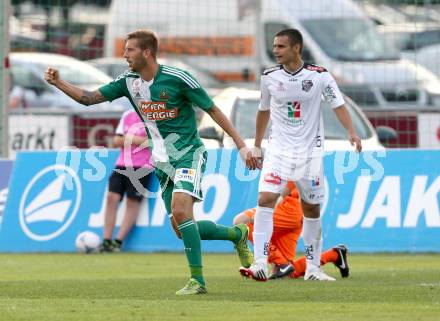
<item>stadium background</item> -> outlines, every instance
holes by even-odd
[[[46,87],[40,70],[29,76],[39,61],[42,65],[63,63],[77,71],[63,74],[79,79],[91,66],[78,63],[116,54],[114,50],[106,50],[111,29],[122,33],[138,24],[155,29],[164,40],[161,58],[173,64],[186,63],[214,97],[221,93],[227,98],[236,94],[258,100],[259,93],[243,90],[258,87],[252,79],[266,64],[265,43],[280,26],[275,23],[296,21],[290,10],[279,7],[296,0],[270,0],[271,7],[258,0],[112,0],[1,0],[0,8],[0,321],[28,320],[63,321],[141,321],[167,320],[208,321],[240,320],[377,321],[438,321],[440,313],[439,252],[440,221],[439,108],[433,107],[439,87],[436,80],[419,69],[411,67],[417,76],[431,79],[414,87],[415,76],[402,75],[396,68],[396,59],[363,62],[369,66],[377,66],[371,75],[359,71],[360,61],[346,61],[342,69],[325,59],[325,49],[335,55],[343,44],[353,45],[350,55],[362,48],[364,60],[375,60],[368,49],[376,43],[368,29],[356,22],[334,23],[316,29],[322,37],[318,43],[306,38],[318,63],[329,68],[343,89],[368,117],[381,136],[381,144],[357,157],[350,151],[330,152],[325,159],[329,197],[324,206],[324,248],[343,241],[349,248],[350,277],[342,279],[337,268],[330,264],[324,266],[325,272],[337,278],[336,282],[305,282],[301,279],[270,282],[256,282],[238,277],[238,260],[230,244],[203,242],[204,250],[228,253],[204,253],[203,262],[209,295],[178,298],[174,292],[187,281],[188,273],[181,243],[174,236],[154,189],[148,202],[144,203],[140,220],[123,253],[115,255],[81,255],[74,252],[74,237],[85,229],[101,233],[104,190],[118,150],[88,147],[108,145],[121,111],[119,106],[81,107]],[[355,3],[378,32],[390,34],[389,44],[399,40],[395,32],[409,34],[396,54],[425,64],[428,55],[428,70],[439,73],[440,61],[438,46],[440,0],[358,0],[349,2],[310,0],[295,6],[295,13],[305,13],[309,18],[337,12],[342,16]],[[208,188],[205,203],[196,207],[195,214],[229,225],[235,211],[255,204],[257,173],[247,173],[230,148],[211,148],[204,188]],[[24,83],[19,101],[10,102],[11,73],[15,67],[14,81]],[[268,15],[288,15],[294,18],[274,19],[272,25],[257,23]],[[56,53],[58,58],[16,54],[30,51],[34,53]],[[253,117],[244,117],[243,124],[253,132]],[[112,8],[122,4],[126,6],[112,19]],[[231,79],[229,83],[218,82],[210,75]],[[379,77],[364,86],[367,75]],[[70,204],[64,211],[54,210],[60,204]],[[86,79],[95,79],[97,72],[93,71]],[[260,59],[252,59],[258,47]],[[64,149],[68,144],[82,149]],[[240,89],[223,91],[231,85]],[[381,83],[382,79],[392,79],[388,84]],[[135,253],[131,252],[160,251],[156,253]],[[207,54],[198,57],[197,50]]]
[[[4,215],[0,238],[2,251],[73,251],[73,238],[85,228],[100,232],[101,224],[90,225],[89,212],[80,209],[93,205],[99,213],[112,157],[99,154],[100,150],[92,149],[91,154],[105,163],[107,173],[96,182],[83,182],[85,190],[96,188],[99,197],[90,204],[90,198],[85,197],[77,216],[63,231],[47,241],[29,236],[20,222],[20,209],[25,189],[45,168],[59,162],[60,150],[65,146],[75,146],[84,152],[64,152],[71,158],[81,155],[80,169],[96,170],[83,162],[87,148],[98,146],[111,147],[111,137],[125,104],[103,105],[96,109],[76,106],[55,94],[48,98],[46,84],[30,71],[39,70],[29,63],[57,62],[55,58],[20,56],[23,52],[60,54],[105,68],[105,60],[88,60],[121,56],[121,37],[130,30],[145,26],[157,31],[161,39],[161,58],[185,63],[208,79],[206,85],[213,97],[229,86],[241,88],[258,88],[256,75],[270,62],[267,42],[281,25],[279,20],[285,13],[287,21],[300,21],[309,15],[318,21],[333,12],[345,16],[353,10],[360,13],[374,31],[373,37],[350,39],[349,35],[360,36],[359,26],[353,21],[339,24],[347,29],[328,30],[323,26],[308,26],[321,41],[310,46],[308,58],[320,65],[329,56],[333,65],[324,64],[332,72],[346,94],[355,101],[379,133],[385,151],[367,152],[358,160],[350,153],[331,154],[326,161],[327,172],[337,173],[327,179],[332,195],[326,209],[324,235],[333,242],[348,241],[356,251],[440,251],[440,247],[432,240],[440,236],[439,190],[440,106],[440,90],[438,75],[440,60],[440,5],[438,1],[309,1],[311,5],[301,4],[295,8],[302,16],[292,11],[288,1],[231,0],[227,1],[144,1],[140,0],[118,1],[67,0],[63,1],[17,1],[1,2],[0,39],[3,45],[0,53],[1,121],[0,142],[2,157],[9,160],[2,167],[0,207]],[[256,197],[256,178],[242,169],[236,170],[233,153],[228,157],[219,156],[207,174],[218,175],[212,184],[221,187],[225,179],[230,192],[227,198],[215,189],[207,191],[207,200],[199,213],[229,225],[235,212],[254,205]],[[156,231],[149,223],[152,216],[139,224],[126,249],[137,251],[181,250],[165,220]],[[326,53],[326,44],[333,38],[354,51],[376,46],[383,52],[393,54],[392,58],[370,56],[337,58],[337,47]],[[18,84],[22,84],[24,91],[20,107],[11,108],[9,98],[10,92]],[[364,201],[359,196],[363,176],[375,176],[377,162],[385,171],[364,190]],[[50,235],[64,225],[64,220],[59,226],[47,225],[29,228],[35,233]],[[433,58],[422,68],[422,51],[428,47],[436,47]],[[375,40],[376,32],[392,49],[379,48]],[[216,244],[207,246],[210,251],[230,251],[225,247]],[[344,184],[337,186],[338,171],[347,176]],[[18,153],[27,150],[51,150],[52,153]],[[381,78],[394,79],[395,83],[380,84]],[[354,206],[358,201],[365,205],[357,213]],[[23,237],[19,247],[9,241]],[[212,150],[212,155],[227,154],[231,152]],[[219,199],[227,202],[228,208],[220,208]],[[355,213],[351,223],[343,218]],[[159,239],[163,232],[165,236],[159,244],[151,241]],[[14,169],[10,170],[10,160],[15,161]],[[80,80],[81,76],[73,74],[69,77]],[[404,33],[405,44],[399,40]],[[400,74],[402,68],[411,72]],[[398,61],[395,69],[389,69]]]

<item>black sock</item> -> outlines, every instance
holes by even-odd
[[[115,243],[120,247],[122,246],[123,241],[118,239],[115,239]]]

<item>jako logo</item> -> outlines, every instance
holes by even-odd
[[[80,181],[76,173],[69,167],[62,165],[54,165],[46,168],[39,172],[27,185],[20,201],[19,214],[19,219],[20,225],[25,234],[32,239],[39,241],[46,241],[55,238],[67,229],[77,214],[80,204],[82,191]]]

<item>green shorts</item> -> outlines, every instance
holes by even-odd
[[[155,164],[155,171],[161,187],[162,195],[168,214],[171,214],[171,205],[172,197],[174,192],[182,192],[193,196],[196,201],[203,201],[203,194],[201,188],[201,180],[206,167],[207,153],[205,150],[204,152],[197,155],[192,153],[184,156],[177,161],[169,162],[160,162]]]

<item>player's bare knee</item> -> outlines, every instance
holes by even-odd
[[[119,194],[111,192],[109,192],[107,196],[107,203],[110,204],[114,204],[120,202],[121,198],[121,196]]]
[[[132,198],[127,198],[127,200],[126,205],[127,209],[137,209],[139,208],[141,204],[141,200],[136,199]]]
[[[318,204],[312,204],[302,201],[301,203],[303,212],[305,217],[310,218],[319,218],[320,216],[320,205]]]
[[[173,207],[172,208],[172,212],[173,216],[178,224],[179,224],[188,220],[192,218],[191,214],[191,210],[183,206],[179,206],[177,205]]]
[[[274,208],[275,205],[279,195],[272,193],[259,193],[258,200],[258,206],[263,207]]]

